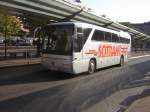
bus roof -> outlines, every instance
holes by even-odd
[[[131,37],[129,33],[127,32],[121,31],[117,31],[106,28],[99,26],[94,25],[82,22],[60,22],[56,23],[52,23],[47,25],[64,25],[65,24],[66,25],[73,24],[77,26],[80,26],[84,28],[91,28],[100,30],[112,33],[114,33],[122,37],[130,39]]]

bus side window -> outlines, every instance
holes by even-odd
[[[112,33],[112,42],[114,42],[118,43],[119,42],[119,38],[117,34]]]
[[[112,42],[112,34],[108,32],[105,32],[105,41],[110,42]]]
[[[130,39],[127,39],[127,44],[129,44],[130,43]]]
[[[129,44],[130,43],[130,39],[125,38],[121,37],[120,38],[120,43]]]
[[[93,36],[92,35],[92,40],[97,41],[104,41],[104,32],[103,31],[95,30]]]

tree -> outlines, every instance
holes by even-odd
[[[0,13],[0,35],[5,35],[5,30],[7,35],[7,36],[18,35],[21,30],[20,26],[21,28],[21,22],[17,17],[8,15],[3,13]],[[7,32],[6,30],[7,28]]]

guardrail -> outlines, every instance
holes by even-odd
[[[7,46],[5,51],[5,46],[0,46],[0,58],[1,60],[6,59],[22,58],[32,58],[32,57],[37,55],[37,47],[35,46]],[[6,55],[5,57],[5,53],[6,51]]]

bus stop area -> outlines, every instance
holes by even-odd
[[[20,1],[18,0],[8,1],[0,0],[0,7],[2,10],[0,14],[7,20],[3,21],[4,25],[4,31],[0,35],[0,106],[0,111],[5,112],[18,112],[22,111],[33,112],[47,112],[51,111],[60,112],[100,112],[98,111],[107,112],[150,112],[150,74],[149,70],[150,64],[150,35],[119,23],[97,14],[93,13],[93,11],[79,4],[70,3],[69,0],[37,0],[39,1],[31,0],[26,0]],[[118,32],[121,31],[129,33],[131,36],[131,51],[129,55],[129,61],[123,67],[114,66],[98,70],[91,75],[85,73],[78,75],[72,77],[66,73],[48,70],[42,66],[42,53],[44,52],[42,44],[45,37],[41,32],[42,27],[48,24],[58,22],[64,22],[69,21],[77,22],[79,21],[113,30]],[[14,26],[9,19],[10,18],[18,24],[20,29],[19,30],[17,25],[13,30],[7,26]],[[7,42],[7,40],[15,40],[15,43]],[[26,43],[28,39],[33,41]],[[53,61],[52,65],[56,65]],[[35,38],[36,42],[33,42]],[[149,73],[145,75],[148,71]]]

